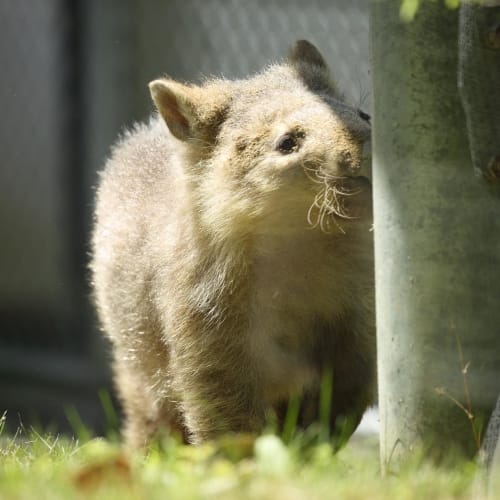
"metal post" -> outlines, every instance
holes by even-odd
[[[481,425],[490,415],[500,388],[500,199],[498,191],[489,189],[485,181],[474,176],[468,147],[467,132],[457,85],[458,12],[447,9],[442,2],[421,2],[414,21],[405,24],[399,17],[399,2],[386,0],[371,3],[373,97],[375,249],[376,258],[379,395],[381,426],[381,455],[383,470],[387,471],[418,449],[437,459],[448,459],[456,450],[469,456],[474,454],[479,446]]]

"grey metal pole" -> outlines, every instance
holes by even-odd
[[[458,93],[457,74],[458,12],[447,9],[442,2],[421,2],[416,18],[407,25],[399,19],[399,2],[386,0],[371,3],[374,160],[374,192],[379,389],[382,467],[386,472],[419,449],[438,459],[448,459],[456,450],[471,457],[477,451],[481,438],[481,429],[491,412],[500,389],[500,199],[498,190],[491,189],[483,179],[474,176],[469,150],[464,115]]]

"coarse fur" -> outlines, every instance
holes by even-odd
[[[143,446],[159,427],[179,430],[189,442],[199,443],[229,431],[259,432],[271,410],[282,420],[289,397],[300,396],[302,403],[299,424],[306,426],[317,419],[320,384],[325,373],[334,374],[330,419],[333,429],[347,416],[356,426],[375,392],[374,299],[370,164],[365,155],[371,132],[367,116],[340,100],[323,57],[312,44],[299,40],[285,60],[248,79],[236,81],[214,79],[197,86],[184,84],[165,78],[151,82],[150,89],[160,115],[128,132],[116,145],[101,175],[97,196],[91,267],[95,299],[102,326],[113,346],[115,379],[126,417],[124,432],[129,446]]]

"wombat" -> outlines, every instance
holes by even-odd
[[[164,77],[149,84],[159,115],[121,137],[103,171],[98,185],[91,267],[95,299],[102,326],[113,346],[115,380],[125,413],[124,437],[130,446],[143,446],[159,427],[180,431],[188,442],[199,443],[227,432],[259,432],[273,413],[281,423],[291,397],[301,400],[298,424],[305,427],[318,419],[322,381],[329,377],[333,385],[329,422],[333,431],[348,418],[354,430],[375,392],[374,292],[370,163],[366,150],[370,135],[369,116],[342,101],[320,52],[308,41],[298,41],[283,62],[270,66],[252,78],[240,80],[211,79],[199,85],[184,84]]]

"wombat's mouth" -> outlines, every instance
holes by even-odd
[[[341,232],[345,232],[340,225],[337,219],[351,220],[360,218],[363,211],[358,209],[364,204],[366,197],[358,198],[360,194],[371,192],[371,183],[369,179],[365,177],[344,177],[337,177],[333,179],[325,180],[322,188],[316,195],[307,215],[307,219],[312,228],[319,227],[323,232],[328,233],[334,224]],[[357,199],[361,200],[361,204],[356,201]]]
[[[343,191],[347,191],[351,194],[356,194],[356,190],[364,190],[367,188],[371,188],[371,182],[369,178],[361,176],[350,176],[348,177],[342,177],[337,181],[339,189]]]

